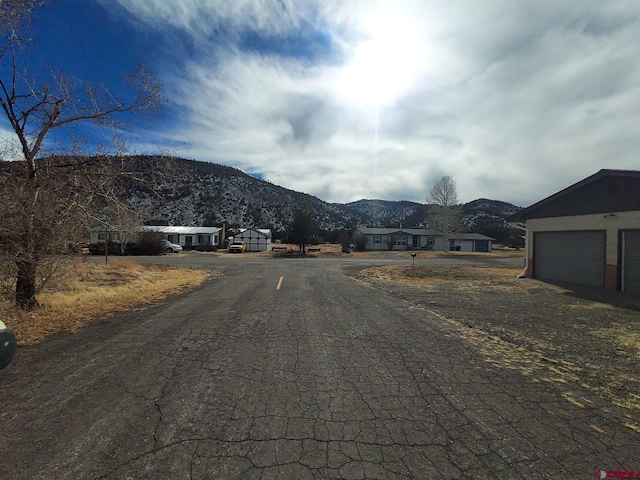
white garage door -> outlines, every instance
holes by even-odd
[[[605,231],[580,231],[578,232],[539,232],[534,234],[534,276],[538,279],[578,284],[591,287],[604,288],[605,247]]]
[[[628,292],[640,293],[640,231],[625,231],[623,234],[623,272],[622,277],[623,279],[622,290]]]

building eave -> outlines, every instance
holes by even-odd
[[[520,223],[532,218],[536,211],[572,193],[573,193],[590,184],[605,177],[636,177],[640,178],[640,171],[632,170],[623,170],[601,169],[600,171],[558,192],[543,199],[520,211],[506,218],[506,222],[511,222]]]

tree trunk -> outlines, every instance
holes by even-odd
[[[17,275],[15,295],[16,304],[22,308],[27,310],[39,305],[35,296],[36,294],[36,262],[30,258],[19,258],[16,262],[17,268],[18,270]]]

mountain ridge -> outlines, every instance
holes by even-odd
[[[142,221],[158,220],[173,225],[218,225],[226,222],[231,225],[264,227],[283,232],[289,224],[298,205],[304,205],[311,210],[321,229],[326,231],[351,230],[359,226],[403,226],[407,228],[419,227],[425,220],[426,205],[406,200],[363,199],[347,203],[330,203],[312,195],[288,189],[254,177],[236,168],[218,164],[172,157],[166,157],[172,174],[170,179],[161,183],[154,194],[134,188],[125,193],[123,200],[135,210]],[[500,222],[521,208],[503,201],[482,198],[462,205],[464,224],[470,228],[480,219]],[[133,156],[132,161],[144,163],[145,159],[158,158],[150,156]]]

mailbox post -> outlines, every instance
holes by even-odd
[[[412,259],[412,267],[416,266],[415,265],[415,261],[416,253],[411,253]]]

